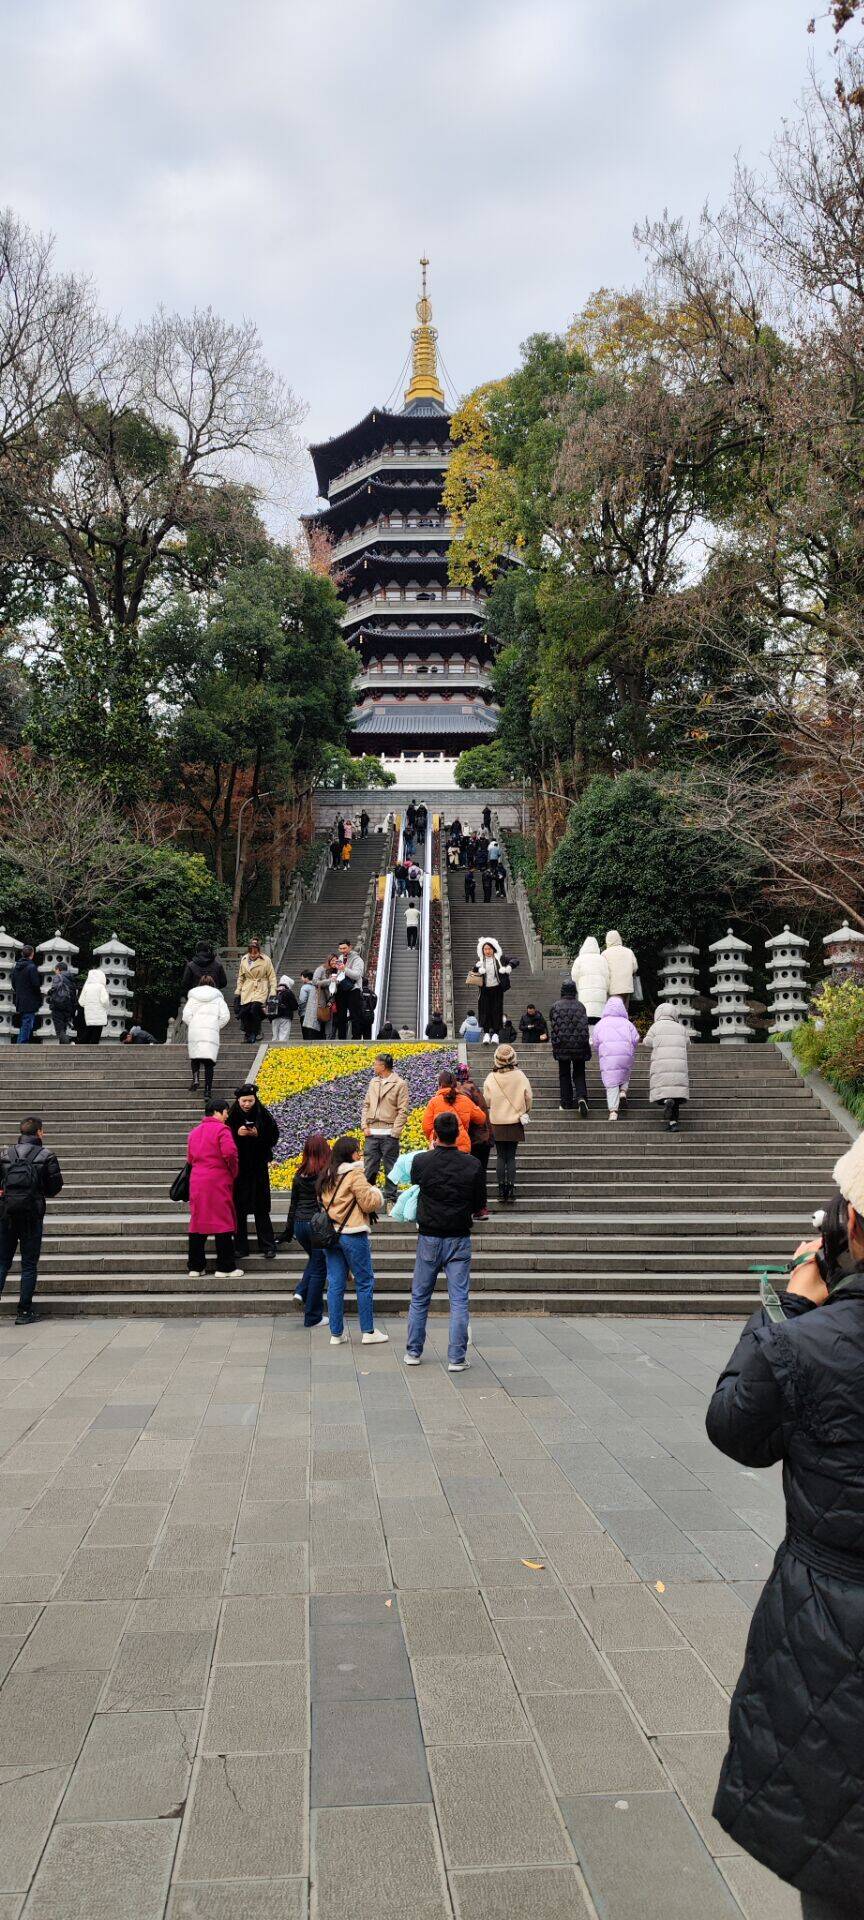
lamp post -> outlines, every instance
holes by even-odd
[[[236,888],[240,862],[240,854],[242,842],[242,818],[247,807],[256,803],[260,800],[270,797],[269,790],[255,795],[248,796],[239,809],[235,858],[235,871],[234,880]]]

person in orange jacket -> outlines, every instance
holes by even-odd
[[[423,1115],[422,1126],[427,1139],[432,1139],[435,1119],[440,1112],[453,1111],[458,1119],[460,1129],[456,1144],[461,1152],[471,1153],[471,1143],[469,1129],[472,1124],[481,1126],[487,1122],[488,1117],[469,1095],[461,1089],[456,1073],[450,1069],[444,1069],[439,1077],[439,1090],[429,1101]]]

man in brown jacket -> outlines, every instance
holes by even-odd
[[[382,1053],[375,1059],[372,1079],[366,1092],[361,1113],[361,1125],[365,1136],[364,1157],[364,1170],[367,1181],[374,1186],[382,1164],[385,1172],[384,1198],[390,1207],[395,1200],[397,1191],[390,1181],[389,1175],[399,1153],[400,1136],[407,1119],[410,1102],[409,1090],[404,1080],[395,1072],[393,1055]]]

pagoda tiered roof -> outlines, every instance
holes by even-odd
[[[409,446],[413,441],[426,442],[432,440],[443,446],[450,440],[450,415],[442,408],[431,409],[427,412],[393,412],[380,408],[374,408],[351,428],[327,441],[311,445],[308,449],[314,465],[319,493],[326,497],[333,481],[358,461],[365,454],[372,454],[397,441]]]
[[[372,476],[359,482],[356,486],[340,494],[321,508],[302,516],[303,525],[330,528],[338,521],[362,525],[361,514],[393,510],[410,511],[412,504],[419,504],[418,496],[426,496],[437,502],[441,492],[441,482],[438,474],[427,474],[396,479],[391,476]]]
[[[380,705],[355,713],[350,723],[351,732],[366,739],[377,737],[400,736],[407,738],[418,735],[452,737],[478,735],[489,738],[497,732],[498,718],[496,711],[478,702],[466,709],[464,705],[436,706],[429,704],[410,707],[405,703],[392,707]]]

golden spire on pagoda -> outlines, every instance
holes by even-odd
[[[437,363],[437,330],[431,325],[432,307],[427,294],[427,269],[430,261],[424,255],[420,261],[422,276],[421,296],[416,304],[416,314],[420,324],[412,330],[412,378],[405,394],[406,406],[417,400],[434,400],[444,407],[445,401],[444,391],[438,378]]]

